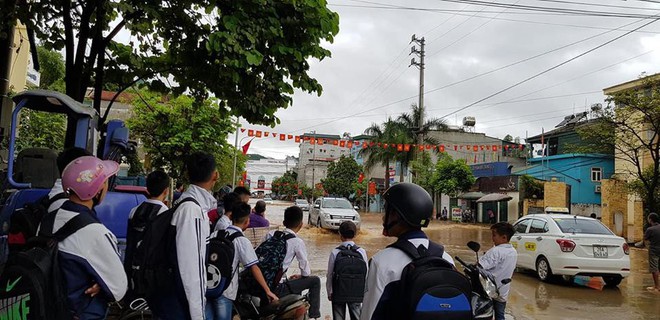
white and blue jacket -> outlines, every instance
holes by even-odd
[[[127,280],[118,251],[116,238],[101,222],[89,224],[58,243],[59,255],[59,262],[66,285],[68,307],[80,320],[95,319],[105,319],[108,303],[122,299],[127,289]],[[94,211],[86,207],[66,200],[57,212],[52,232],[59,230],[65,223],[78,214],[89,215],[98,221]],[[84,293],[89,288],[97,283],[101,288],[101,292],[94,297]]]

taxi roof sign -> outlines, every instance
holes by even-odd
[[[549,214],[551,213],[568,214],[570,213],[568,208],[564,207],[546,207],[545,209],[545,213]]]

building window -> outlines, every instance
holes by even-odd
[[[597,168],[591,168],[591,180],[594,181],[601,181],[602,177],[602,168],[601,168],[595,167]]]

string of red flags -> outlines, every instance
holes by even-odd
[[[338,146],[344,148],[365,148],[376,147],[386,149],[390,148],[399,152],[407,152],[421,150],[446,152],[447,150],[480,152],[487,151],[495,152],[502,151],[524,150],[527,147],[523,144],[508,144],[502,145],[494,144],[490,145],[486,144],[441,144],[437,145],[427,144],[411,144],[391,143],[377,142],[365,140],[336,139],[320,138],[316,138],[305,135],[295,135],[251,129],[241,128],[241,132],[247,132],[248,137],[261,138],[269,138],[281,142],[289,142],[293,141],[296,143],[306,142],[312,145],[329,145]]]

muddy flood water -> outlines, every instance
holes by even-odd
[[[631,249],[631,275],[616,288],[606,288],[601,291],[564,283],[550,284],[541,282],[531,273],[514,273],[511,292],[507,306],[507,319],[660,319],[660,295],[647,292],[645,288],[652,285],[652,280],[648,272],[647,250]],[[471,240],[481,243],[483,252],[491,247],[490,231],[486,225],[471,225],[434,221],[425,231],[431,239],[444,245],[447,252],[454,256],[458,256],[468,262],[475,262],[475,254],[465,246]],[[340,241],[337,233],[305,225],[299,234],[307,246],[312,273],[322,278],[322,313],[325,319],[331,319],[331,306],[325,291],[325,278],[329,253]],[[363,213],[361,230],[355,240],[357,244],[365,249],[370,257],[395,240],[382,236],[381,213]],[[276,203],[268,206],[266,218],[274,225],[281,224],[284,210],[288,204]],[[296,261],[289,270],[290,275],[299,273]],[[307,211],[304,218],[307,222]]]

